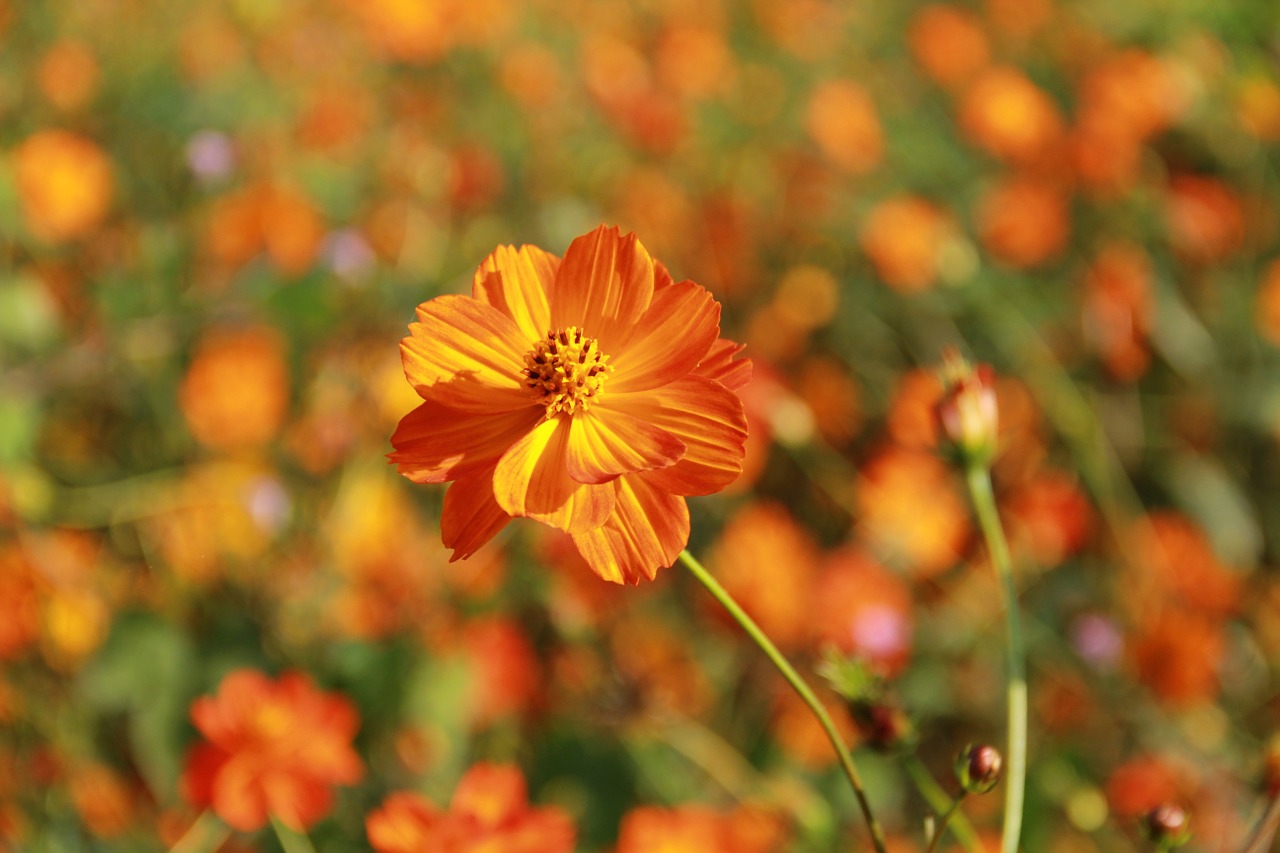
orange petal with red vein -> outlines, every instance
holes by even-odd
[[[654,266],[651,258],[634,234],[622,235],[617,227],[600,226],[589,234],[576,238],[567,249],[556,278],[550,301],[551,325],[557,329],[576,325],[599,341],[602,351],[611,353],[646,311],[653,296]]]
[[[685,443],[661,427],[609,407],[603,403],[598,403],[588,411],[579,412],[572,417],[566,460],[568,473],[572,479],[584,483],[604,483],[622,474],[671,466],[685,454]]]
[[[450,562],[470,557],[506,526],[511,517],[498,505],[493,492],[493,468],[456,479],[445,494],[441,523],[443,545],[453,550]]]
[[[456,479],[481,468],[492,468],[503,453],[535,426],[545,410],[530,399],[528,408],[507,412],[485,414],[456,411],[428,400],[406,415],[400,422],[391,440],[396,452],[387,455],[402,475],[416,483],[440,483]]]
[[[637,584],[644,578],[655,579],[658,569],[671,566],[687,543],[690,528],[688,510],[684,498],[669,493],[651,483],[652,473],[646,472],[618,478],[613,484],[617,491],[613,512],[603,525],[593,530],[572,533],[572,537],[582,557],[601,578],[612,582]]]
[[[692,282],[685,281],[662,288],[655,296],[651,305],[612,358],[616,371],[609,383],[609,392],[639,391],[658,387],[690,374],[704,358],[719,336],[720,307],[708,290]]]
[[[746,344],[740,344],[728,339],[719,338],[693,373],[718,381],[731,391],[739,391],[749,383],[752,377],[752,362],[745,358],[740,359],[734,358],[746,348]]]
[[[674,466],[647,473],[648,481],[655,486],[679,495],[706,495],[721,490],[736,479],[741,472],[748,423],[740,399],[718,382],[702,376],[692,375],[657,389],[635,394],[614,396],[610,400],[611,405],[672,434],[686,444],[685,454]]]
[[[494,475],[494,494],[498,504],[510,515],[530,517],[569,532],[585,530],[597,527],[607,519],[613,507],[613,489],[609,484],[595,485],[579,483],[570,477],[567,470],[568,445],[571,431],[569,416],[550,418],[536,427],[509,449],[499,460]]]
[[[560,263],[559,258],[535,246],[525,245],[517,249],[511,246],[500,246],[478,267],[473,280],[473,297],[492,306],[513,319],[529,342],[540,340],[551,331],[549,298]]]
[[[410,336],[403,339],[401,346],[402,360],[406,376],[420,396],[458,410],[493,413],[523,408],[529,404],[531,394],[521,383],[524,355],[529,346],[515,322],[496,308],[466,296],[445,294],[417,307],[418,322],[410,325]]]

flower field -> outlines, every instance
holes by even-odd
[[[0,853],[682,853],[1271,851],[1280,813],[1280,19],[1272,0],[956,0],[952,2],[513,0],[0,0]]]

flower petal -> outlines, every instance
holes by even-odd
[[[572,416],[566,459],[568,473],[574,480],[584,483],[604,483],[622,474],[670,466],[685,454],[685,443],[660,427],[621,411],[609,408],[602,403]]]
[[[612,362],[616,371],[609,381],[609,392],[640,391],[659,387],[689,374],[698,366],[718,338],[720,307],[708,290],[692,282],[685,281],[662,288],[655,296],[650,307],[635,325],[630,335],[618,348]]]
[[[649,483],[677,495],[705,495],[721,490],[736,479],[741,472],[748,423],[739,397],[718,382],[701,376],[692,375],[657,389],[641,393],[610,397],[611,405],[672,434],[685,443],[687,452],[674,466],[647,473]]]
[[[719,338],[695,370],[695,374],[708,377],[719,382],[731,391],[739,391],[750,382],[753,371],[751,359],[734,358],[746,348],[745,344],[740,344],[725,338]]]
[[[523,335],[514,321],[496,308],[466,296],[444,295],[422,304],[417,309],[418,322],[409,325],[410,335],[402,340],[401,351],[406,377],[422,397],[462,411],[485,412],[509,411],[527,406],[532,396],[520,381],[524,355],[528,348]]]
[[[602,351],[612,353],[649,306],[654,290],[654,267],[652,259],[634,234],[622,235],[617,227],[601,226],[588,234],[577,238],[569,245],[559,269],[550,301],[551,325],[557,329],[577,325],[599,341]]]
[[[387,456],[402,475],[416,483],[439,483],[453,480],[484,467],[491,468],[505,451],[535,426],[546,410],[529,398],[527,408],[508,412],[486,413],[460,412],[441,405],[432,400],[425,401],[401,420],[391,440],[395,451]]]
[[[571,426],[569,416],[558,416],[541,423],[512,446],[499,460],[494,475],[494,495],[499,506],[510,515],[529,517],[569,532],[597,527],[607,519],[613,504],[613,489],[609,484],[597,485],[579,483],[571,478],[567,470],[567,457]]]
[[[593,530],[572,533],[572,537],[582,557],[601,578],[616,583],[638,584],[642,578],[655,579],[658,569],[671,566],[687,543],[690,527],[688,510],[684,498],[669,493],[654,485],[651,471],[619,478],[612,482],[617,491],[613,512],[603,525]]]
[[[511,517],[497,504],[493,490],[493,468],[456,479],[445,494],[441,523],[443,545],[453,550],[450,562],[470,557],[507,525]]]
[[[561,259],[535,246],[525,245],[517,249],[511,246],[499,246],[477,269],[473,282],[473,298],[492,306],[513,319],[529,342],[540,340],[550,332],[550,320],[549,297]]]

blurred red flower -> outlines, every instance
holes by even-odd
[[[526,784],[519,770],[511,766],[479,763],[466,772],[456,789],[448,811],[442,811],[422,795],[410,792],[394,792],[365,822],[370,843],[377,853],[418,853],[429,850],[438,853],[570,853],[575,847],[576,831],[569,817],[557,807],[532,807],[528,804]]]
[[[739,348],[719,338],[719,305],[707,290],[690,281],[676,283],[633,236],[603,226],[571,243],[563,260],[534,246],[500,247],[476,270],[472,297],[446,294],[421,305],[401,348],[407,377],[425,402],[399,422],[390,459],[407,478],[419,483],[455,482],[445,497],[442,524],[443,540],[456,559],[469,557],[516,516],[532,518],[568,532],[590,567],[606,581],[637,583],[673,563],[688,539],[689,521],[684,496],[714,493],[732,482],[740,473],[747,430],[742,404],[734,392],[750,375],[745,362],[732,360]]]
[[[363,774],[363,764],[350,743],[359,724],[355,709],[345,697],[317,690],[306,675],[290,672],[274,681],[254,670],[236,670],[223,680],[216,695],[198,698],[191,707],[192,720],[207,740],[189,751],[182,779],[183,796],[195,806],[209,808],[226,824],[243,832],[263,828],[271,815],[299,832],[326,815],[332,806],[333,785],[355,783]]]

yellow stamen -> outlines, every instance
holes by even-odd
[[[600,397],[607,376],[613,369],[608,356],[600,352],[596,339],[585,336],[578,327],[572,326],[550,333],[525,355],[524,381],[546,407],[546,417],[550,418],[562,412],[572,414],[579,409],[586,411],[590,402]]]

